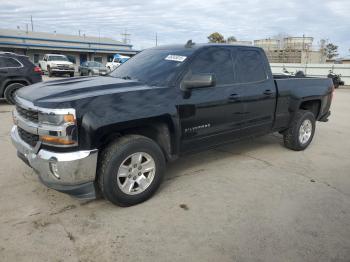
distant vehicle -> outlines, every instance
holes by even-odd
[[[42,61],[41,59],[39,62],[39,66],[42,70],[43,71],[48,73],[49,77],[52,77],[54,74],[59,75],[69,74],[71,78],[72,77],[74,76],[75,68],[73,63],[69,61],[69,60],[65,55],[53,54],[45,54]]]
[[[337,88],[341,85],[344,85],[344,81],[341,80],[341,74],[336,74],[332,71],[334,70],[329,70],[329,75],[328,73],[327,77],[332,79],[334,87]]]
[[[88,75],[89,76],[98,75],[102,75],[102,76],[107,74],[107,69],[101,63],[94,61],[86,61],[88,62],[83,62],[79,67],[78,71],[79,71],[80,76]]]
[[[298,78],[302,78],[307,76],[305,74],[302,70],[297,70],[295,73],[291,72],[289,72],[284,66],[282,70],[282,75],[289,76],[293,76]]]
[[[16,107],[13,113],[15,124],[11,132],[12,141],[17,149],[17,155],[37,172],[42,183],[49,187],[81,198],[90,199],[100,195],[118,205],[125,206],[135,205],[150,198],[157,191],[165,172],[166,163],[190,152],[204,150],[214,146],[274,132],[283,134],[284,144],[287,148],[297,151],[305,150],[311,142],[315,133],[316,121],[328,121],[333,94],[333,82],[326,78],[299,78],[281,75],[272,75],[268,61],[263,49],[257,47],[216,44],[182,45],[160,47],[144,50],[109,74],[110,77],[93,77],[70,80],[60,80],[38,84],[20,90],[16,95]],[[220,177],[220,170],[215,170],[212,175]],[[322,144],[322,137],[316,141]]]
[[[32,63],[27,56],[25,56],[7,52],[0,52],[0,97],[5,98],[8,103],[14,104],[14,96],[16,91],[24,86],[25,86],[42,81],[42,72],[40,68]]]
[[[117,54],[115,55],[114,56],[112,62],[108,62],[106,65],[106,67],[109,71],[113,71],[116,67],[120,66],[121,64],[125,62],[129,59],[131,58],[129,56],[125,56]]]

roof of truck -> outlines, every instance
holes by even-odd
[[[158,49],[162,50],[171,49],[180,49],[178,50],[191,48],[193,49],[197,49],[205,47],[216,46],[220,46],[220,47],[224,46],[231,47],[242,47],[246,48],[257,49],[261,50],[262,48],[254,46],[238,44],[214,43],[198,43],[200,44],[195,43],[191,43],[190,45],[185,44],[181,44],[167,45],[159,46],[151,48],[152,49]]]

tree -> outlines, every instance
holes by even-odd
[[[330,59],[334,58],[334,57],[338,56],[338,46],[331,43],[328,43],[325,47],[324,51],[327,58]]]
[[[227,38],[227,42],[230,43],[235,42],[238,40],[233,36],[231,36]]]
[[[217,32],[213,32],[215,33],[210,34],[208,37],[209,42],[212,43],[224,43],[225,41],[224,36]]]

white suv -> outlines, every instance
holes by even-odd
[[[68,74],[72,77],[74,76],[75,68],[73,63],[69,61],[67,57],[65,55],[53,54],[48,54],[44,55],[43,60],[39,61],[39,65],[42,70],[43,71],[48,73],[49,77],[53,76],[53,74],[58,74],[62,75],[64,74]]]

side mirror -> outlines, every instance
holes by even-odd
[[[215,86],[215,76],[212,74],[193,74],[187,79],[183,80],[182,87],[184,89],[190,89],[199,88],[210,87]]]

